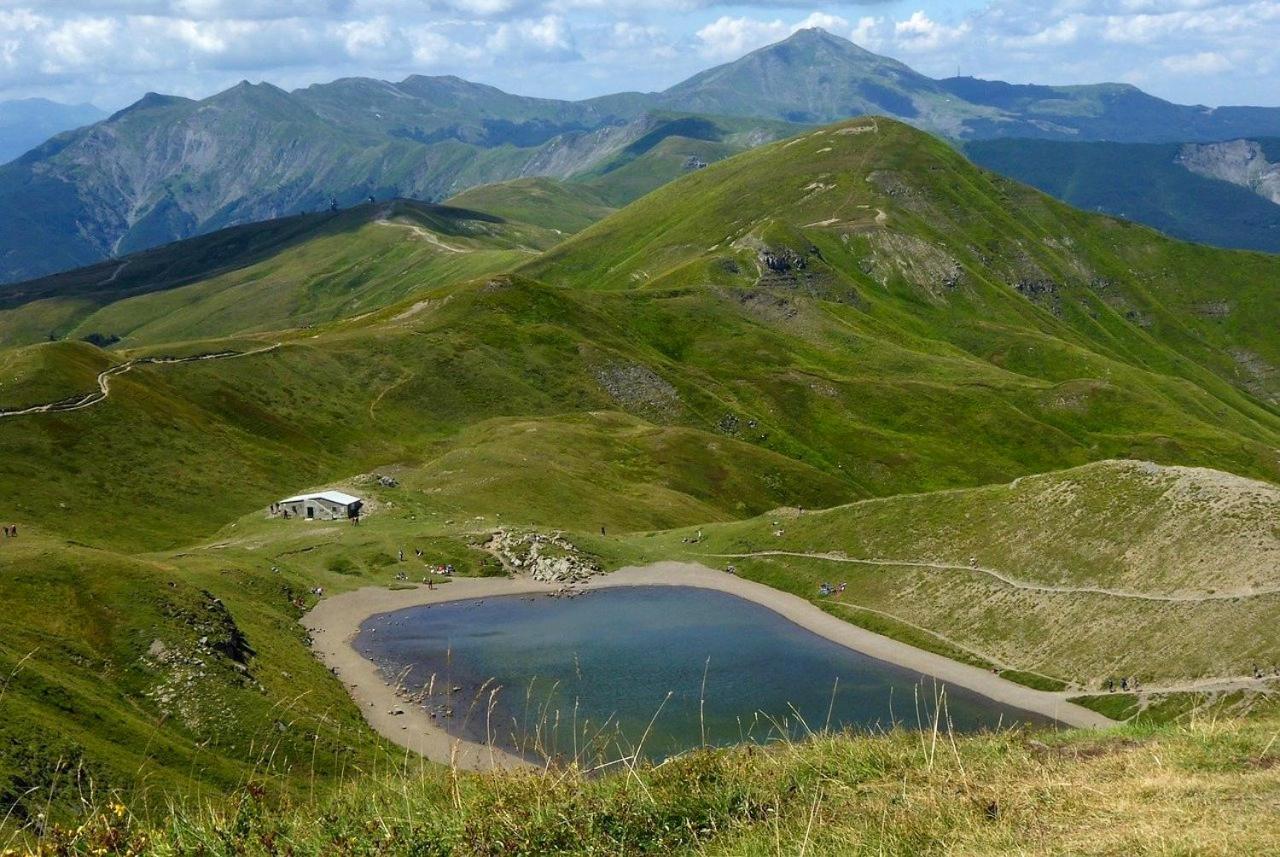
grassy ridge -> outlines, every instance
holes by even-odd
[[[1223,252],[1167,240],[1145,229],[1078,212],[1027,189],[976,169],[943,143],[889,120],[862,120],[749,152],[670,185],[527,265],[528,275],[579,288],[648,288],[716,282],[748,288],[760,277],[762,250],[792,255],[790,275],[771,279],[852,303],[874,318],[897,320],[907,311],[914,329],[1017,371],[1044,373],[1046,356],[1005,352],[991,339],[1010,325],[1162,372],[1186,375],[1188,358],[1271,399],[1275,382],[1265,367],[1280,363],[1275,337],[1258,322],[1276,315],[1273,257]],[[1250,378],[1250,362],[1242,352],[1261,358]]]
[[[495,184],[483,185],[467,190],[451,198],[449,203],[458,207],[482,211],[515,221],[536,225],[570,234],[580,231],[613,212],[614,208],[588,188],[577,183],[559,181],[543,178],[523,178]]]
[[[228,230],[122,259],[16,286],[6,291],[0,314],[0,344],[26,343],[51,338],[96,338],[123,347],[226,336],[257,331],[310,326],[384,307],[424,288],[508,268],[559,240],[548,228],[509,222],[493,214],[401,200],[365,205],[334,214],[302,216]]]

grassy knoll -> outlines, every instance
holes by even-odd
[[[169,854],[532,854],[553,853],[840,854],[1061,853],[1134,854],[1270,852],[1280,846],[1271,816],[1280,791],[1273,720],[1204,722],[1174,727],[1134,727],[1103,736],[1071,735],[1030,737],[1017,733],[957,738],[899,733],[876,737],[834,736],[770,749],[695,753],[658,767],[643,766],[626,776],[594,778],[559,772],[454,779],[439,771],[393,771],[351,783],[332,797],[273,808],[249,788],[231,806],[204,812],[102,814],[78,831],[54,831],[44,841],[52,854],[105,843],[122,853]]]
[[[579,231],[611,214],[615,209],[584,184],[545,178],[523,178],[471,188],[451,198],[448,204],[463,208],[482,211],[511,220],[557,230],[571,234]]]

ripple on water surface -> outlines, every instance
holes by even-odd
[[[826,726],[872,728],[931,726],[941,686],[933,679],[845,648],[801,627],[768,608],[729,594],[700,588],[658,586],[597,589],[571,599],[542,596],[511,596],[420,606],[370,618],[362,626],[355,648],[412,691],[423,691],[423,701],[449,733],[530,754],[582,755],[586,761],[614,757],[635,747],[647,730],[643,755],[658,758],[702,744],[768,740]],[[944,720],[959,732],[1049,721],[956,687],[946,689]]]

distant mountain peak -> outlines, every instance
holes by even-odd
[[[132,113],[147,110],[167,107],[175,104],[188,103],[193,103],[191,100],[180,96],[168,95],[155,92],[147,92],[137,101],[112,114],[106,121],[111,122]]]
[[[898,62],[873,52],[844,37],[832,33],[820,27],[812,27],[798,30],[785,39],[762,48],[759,52],[767,52],[772,49],[801,48],[809,50],[826,49],[846,55],[870,57],[892,62]]]

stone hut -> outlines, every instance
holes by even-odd
[[[299,495],[285,499],[276,504],[277,512],[292,518],[308,520],[331,520],[354,519],[359,517],[364,502],[359,498],[339,491],[324,491],[316,493]]]

